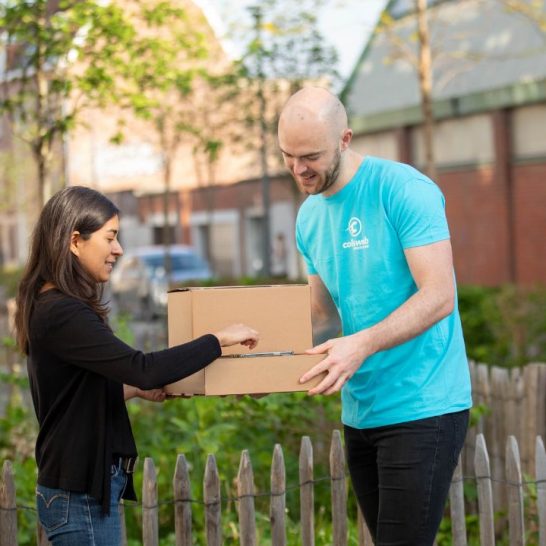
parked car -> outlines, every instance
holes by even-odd
[[[165,314],[167,302],[167,292],[171,287],[179,285],[189,281],[206,280],[212,278],[212,272],[207,262],[201,258],[193,247],[182,245],[170,245],[169,249],[170,265],[170,276],[166,275],[165,260],[165,246],[141,247],[127,252],[120,258],[115,266],[111,276],[111,292],[119,311],[133,314],[142,318],[148,318]]]

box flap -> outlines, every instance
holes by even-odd
[[[194,339],[193,331],[192,310],[192,298],[190,293],[186,291],[182,291],[174,293],[170,293],[168,297],[168,346],[170,347],[188,342]]]

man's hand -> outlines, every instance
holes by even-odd
[[[306,351],[306,354],[328,354],[325,358],[302,376],[299,382],[304,383],[323,372],[327,372],[326,377],[315,387],[308,391],[309,395],[322,394],[328,395],[340,391],[343,386],[353,375],[367,357],[372,353],[366,341],[366,332],[365,330],[352,335],[329,340]]]

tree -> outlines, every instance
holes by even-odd
[[[153,130],[153,138],[161,153],[163,177],[163,210],[164,218],[163,243],[165,247],[165,269],[168,277],[171,269],[168,249],[172,241],[169,216],[174,161],[182,144],[188,144],[193,148],[195,157],[205,152],[212,166],[216,160],[221,143],[210,134],[208,121],[214,114],[205,110],[211,108],[211,104],[203,104],[203,98],[209,92],[213,76],[208,73],[208,66],[211,62],[215,39],[202,14],[187,1],[172,4],[159,0],[141,1],[141,11],[133,16],[142,35],[137,46],[132,48],[134,53],[124,77],[130,88],[130,99],[127,104],[131,112],[148,123]],[[211,168],[207,175],[212,176]]]
[[[269,212],[270,203],[269,190],[270,168],[278,154],[271,154],[271,150],[276,150],[276,130],[279,113],[286,99],[306,82],[313,82],[328,86],[337,81],[339,76],[336,70],[337,52],[327,42],[318,30],[318,15],[325,1],[304,0],[296,4],[282,0],[265,0],[249,7],[251,26],[238,30],[242,34],[253,38],[241,40],[246,44],[245,51],[240,61],[241,75],[239,82],[241,93],[249,106],[244,110],[243,126],[247,136],[245,143],[259,153],[262,182],[263,216],[262,275],[270,276],[270,258],[271,242]]]
[[[538,31],[541,35],[542,39],[546,41],[546,13],[543,1],[541,0],[497,0],[511,13],[522,16],[530,22]]]
[[[389,6],[383,11],[375,34],[385,34],[390,43],[392,51],[386,62],[391,63],[401,59],[410,64],[417,74],[419,85],[420,102],[424,131],[424,139],[425,171],[432,179],[436,179],[436,168],[433,142],[434,134],[434,118],[432,106],[433,98],[433,68],[434,56],[431,47],[428,20],[427,0],[413,0],[417,28],[417,32],[411,34],[409,43],[396,31],[395,21],[390,13]]]
[[[60,139],[74,127],[82,110],[92,104],[104,105],[120,98],[117,75],[126,64],[127,54],[133,45],[136,33],[120,5],[91,0],[7,0],[0,4],[0,25],[7,60],[3,71],[0,101],[0,112],[7,116],[14,136],[30,146],[37,173],[37,204],[39,209],[52,192],[51,168],[55,147],[60,145]]]
[[[413,10],[408,14],[414,17],[415,33],[412,28],[408,34],[401,32],[401,27],[391,14],[389,4],[383,12],[375,34],[384,34],[391,47],[391,53],[385,60],[386,64],[401,61],[410,65],[417,75],[423,124],[423,140],[425,160],[425,170],[431,178],[436,178],[436,170],[434,148],[434,116],[433,112],[434,90],[440,89],[455,77],[462,74],[481,61],[488,59],[502,61],[514,58],[523,58],[536,53],[535,49],[528,51],[522,50],[496,55],[485,48],[467,49],[454,45],[454,41],[468,42],[468,36],[457,36],[445,29],[445,33],[436,28],[438,21],[434,21],[436,39],[433,44],[430,36],[428,19],[433,19],[435,13],[442,9],[441,5],[427,7],[427,0],[413,0]],[[542,0],[481,0],[484,8],[496,3],[504,7],[507,12],[524,18],[538,31],[542,38],[546,40],[546,14]],[[449,34],[453,42],[447,45],[440,44]]]
[[[436,179],[436,169],[433,140],[434,132],[434,121],[432,105],[432,67],[431,50],[427,16],[427,0],[415,0],[415,4],[417,17],[418,33],[419,53],[417,66],[418,72],[424,129],[424,143],[426,172],[433,180]]]

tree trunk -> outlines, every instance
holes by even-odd
[[[36,164],[37,170],[37,206],[39,212],[43,207],[48,198],[46,188],[47,169],[46,164],[46,158],[43,152],[43,143],[39,142],[34,144],[33,151],[34,159]]]
[[[172,159],[169,153],[164,148],[163,153],[163,178],[164,182],[163,201],[163,214],[164,218],[162,242],[165,248],[164,265],[166,278],[168,283],[170,282],[172,267],[171,257],[170,255],[171,237],[169,216],[170,208],[169,204],[170,198],[172,163]]]
[[[423,139],[425,156],[425,171],[429,177],[435,180],[437,175],[435,162],[434,149],[434,122],[432,106],[432,75],[431,52],[427,18],[427,0],[415,0],[418,23],[419,57],[418,70],[423,121],[423,127],[424,135]]]
[[[262,248],[262,276],[269,277],[271,273],[270,244],[270,182],[267,157],[268,153],[267,144],[267,134],[266,111],[267,104],[264,87],[265,79],[263,64],[263,52],[260,50],[257,57],[257,68],[258,82],[257,95],[259,107],[260,151],[260,159],[262,175],[262,195],[263,217]],[[253,8],[254,26],[256,34],[256,42],[261,45],[262,39],[261,33],[262,23],[262,14],[260,6]]]
[[[213,271],[216,271],[216,262],[212,247],[212,237],[214,220],[215,202],[214,197],[216,185],[216,176],[215,161],[207,151],[205,156],[207,169],[207,188],[206,192],[207,214],[208,218],[207,225],[205,232],[205,248],[206,256]]]
[[[34,158],[36,163],[37,170],[38,202],[38,210],[41,210],[43,206],[50,196],[47,187],[47,168],[45,134],[47,130],[47,88],[48,84],[45,73],[44,64],[45,59],[44,44],[38,40],[37,46],[37,59],[35,69],[34,82],[36,87],[35,118],[37,126],[37,134],[32,145]],[[41,24],[45,24],[45,11],[40,19]]]

